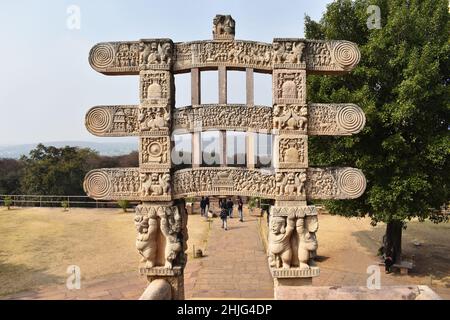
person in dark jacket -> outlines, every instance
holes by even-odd
[[[204,197],[202,197],[200,203],[201,215],[202,217],[206,215],[206,201]]]
[[[240,221],[241,222],[243,222],[243,202],[241,198],[242,197],[238,197],[238,213]]]
[[[223,201],[219,201],[220,203],[221,209],[220,213],[220,217],[222,221],[222,228],[225,228],[223,229],[227,230],[227,220],[229,211],[228,211],[226,199],[221,200]]]
[[[206,197],[205,200],[206,208],[205,206],[206,218],[208,215],[210,204],[210,202],[209,197]]]
[[[228,210],[228,214],[230,218],[233,218],[233,208],[234,204],[231,198],[230,197],[226,203],[226,206]]]

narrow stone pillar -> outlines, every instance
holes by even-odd
[[[219,66],[218,68],[219,102],[219,104],[227,104],[227,71],[225,66]],[[226,140],[226,131],[222,129],[219,133],[219,152],[220,166],[224,168],[227,164]]]
[[[227,165],[227,137],[226,133],[228,133],[224,130],[220,130],[222,131],[219,131],[219,147],[218,153],[219,151],[220,166],[222,167],[226,167]]]
[[[201,76],[199,68],[192,68],[191,71],[191,105],[197,105],[201,104]],[[201,128],[196,128],[200,130],[192,132],[192,145],[191,149],[192,155],[192,167],[196,168],[201,166],[202,161],[201,138]]]
[[[192,133],[192,143],[191,147],[192,157],[192,166],[193,168],[197,168],[201,166],[202,162],[201,138],[201,133],[200,131],[196,131]]]
[[[255,145],[256,133],[249,130],[246,134],[246,156],[247,168],[252,169],[256,168],[255,167],[256,160]]]
[[[191,104],[193,105],[197,105],[201,103],[201,77],[199,68],[192,68],[191,71]]]
[[[246,68],[246,102],[247,106],[254,106],[254,72],[253,68]]]
[[[225,66],[219,66],[218,69],[218,82],[219,88],[218,86],[219,98],[219,104],[227,104],[227,71]]]

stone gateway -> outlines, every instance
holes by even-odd
[[[186,210],[183,198],[196,196],[241,196],[262,197],[274,200],[270,215],[268,259],[275,286],[311,284],[312,278],[319,275],[319,269],[312,262],[318,247],[316,234],[319,227],[316,208],[306,202],[315,199],[353,199],[362,195],[366,187],[365,177],[360,170],[353,168],[313,168],[308,165],[308,135],[350,135],[359,133],[365,125],[365,115],[357,105],[345,101],[341,104],[320,104],[308,101],[306,83],[307,74],[321,74],[338,75],[351,71],[360,61],[360,53],[356,44],[348,41],[324,41],[293,38],[275,38],[272,44],[235,39],[236,23],[230,15],[216,15],[212,25],[213,40],[176,43],[169,39],[144,39],[136,41],[98,43],[89,53],[89,62],[93,69],[107,75],[135,75],[140,77],[140,105],[95,106],[87,112],[85,122],[87,130],[98,137],[139,136],[139,168],[107,168],[90,171],[85,177],[84,189],[90,197],[102,200],[136,200],[142,203],[137,207],[134,221],[137,231],[136,246],[141,258],[140,273],[146,276],[150,284],[142,298],[154,299],[159,298],[184,299],[184,272],[188,235]],[[226,130],[247,132],[247,167],[227,167],[226,150]],[[220,167],[201,167],[200,132],[214,129],[220,132]],[[253,145],[256,131],[273,134],[273,171],[255,169]],[[246,71],[247,102],[243,105],[227,104],[227,70]],[[172,133],[192,133],[192,167],[180,169],[174,166]],[[200,71],[218,69],[219,81],[218,104],[200,104]],[[253,72],[272,74],[273,106],[254,106]],[[191,73],[192,105],[175,109],[174,74]],[[198,310],[182,310],[189,313]]]

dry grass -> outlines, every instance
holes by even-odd
[[[74,208],[67,212],[63,212],[62,208],[16,208],[9,211],[4,208],[0,208],[0,296],[33,288],[55,284],[64,284],[68,276],[66,272],[69,265],[76,265],[80,267],[82,280],[89,280],[108,275],[137,270],[139,256],[135,248],[135,231],[133,221],[133,213],[122,213],[121,209],[86,209]],[[192,244],[203,249],[208,235],[208,223],[201,220],[199,216],[189,216],[188,223],[190,240],[188,242],[189,248],[188,252],[192,252]]]

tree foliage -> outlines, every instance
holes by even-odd
[[[117,156],[113,157],[107,156],[101,156],[96,152],[87,148],[70,147],[68,146],[61,148],[39,144],[36,148],[31,151],[28,156],[23,156],[20,160],[8,159],[0,159],[0,190],[2,194],[24,194],[55,195],[85,195],[82,185],[85,175],[89,170],[106,167],[134,167],[138,166],[138,156],[137,152],[133,152],[128,155]]]
[[[362,169],[368,181],[368,186],[364,195],[359,199],[343,201],[325,201],[326,206],[332,213],[362,216],[369,214],[374,222],[404,221],[416,217],[422,220],[433,216],[434,208],[438,208],[449,200],[450,170],[449,161],[450,149],[449,122],[450,117],[449,98],[449,61],[450,53],[448,0],[339,0],[329,4],[321,20],[317,23],[306,16],[305,31],[307,38],[322,39],[340,39],[352,41],[358,44],[362,55],[360,64],[350,74],[341,76],[308,76],[308,100],[315,102],[356,103],[364,110],[367,120],[365,129],[357,135],[346,137],[311,137],[310,142],[310,163],[314,165],[334,166],[352,166]],[[381,29],[369,30],[366,23],[369,16],[367,9],[369,5],[378,5],[381,10]]]

